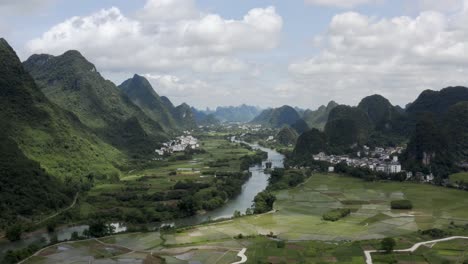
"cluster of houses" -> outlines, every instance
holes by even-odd
[[[367,168],[373,171],[386,173],[389,174],[396,174],[402,172],[402,167],[398,159],[398,154],[402,154],[403,148],[399,147],[395,148],[375,148],[372,152],[368,146],[364,146],[364,150],[357,152],[356,157],[351,157],[348,155],[327,155],[322,152],[318,154],[313,156],[314,160],[321,161],[325,161],[331,164],[338,164],[344,162],[349,166],[361,168]],[[332,172],[334,171],[334,167],[330,165],[329,171]]]
[[[197,139],[190,134],[190,132],[186,131],[185,130],[184,135],[180,136],[173,140],[168,141],[170,142],[163,143],[163,145],[160,149],[156,149],[155,151],[158,155],[162,156],[166,154],[169,154],[177,152],[182,152],[186,150],[187,149],[196,149],[200,147],[200,146]]]

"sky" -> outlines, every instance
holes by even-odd
[[[168,96],[176,105],[184,102],[199,108],[245,104],[267,107],[289,105],[312,109],[334,100],[341,104],[356,105],[365,96],[380,93],[396,105],[405,106],[426,89],[438,90],[450,86],[468,86],[468,0],[212,0],[82,0],[78,1],[56,0],[0,0],[0,36],[8,40],[23,61],[36,52],[59,55],[70,49],[78,50],[95,65],[102,76],[118,84],[136,74],[146,76],[158,94]]]

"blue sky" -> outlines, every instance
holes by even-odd
[[[452,85],[467,85],[468,46],[467,1],[461,0],[244,0],[229,1],[209,0],[88,0],[76,1],[54,0],[27,0],[23,1],[1,0],[0,5],[0,35],[9,41],[23,60],[35,53],[61,54],[68,49],[77,49],[91,61],[105,77],[118,84],[135,73],[145,75],[159,94],[168,96],[176,103],[186,102],[197,107],[211,107],[244,103],[266,107],[288,104],[313,109],[332,100],[355,106],[363,96],[380,93],[396,104],[403,105],[415,99],[422,90],[429,89],[437,90]]]

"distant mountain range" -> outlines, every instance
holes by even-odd
[[[215,118],[221,122],[228,122],[245,123],[249,122],[255,118],[256,116],[260,114],[261,110],[259,107],[251,106],[243,104],[239,106],[222,106],[218,107],[214,110],[206,109],[208,110],[197,110],[197,111],[206,115],[212,115],[212,118]]]

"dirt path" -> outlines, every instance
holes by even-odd
[[[79,195],[79,193],[76,193],[74,197],[74,199],[71,205],[66,208],[63,209],[35,223],[36,225],[39,224],[40,224],[48,220],[57,216],[62,213],[71,209],[75,206]]]
[[[434,244],[441,242],[449,241],[459,239],[468,239],[468,237],[458,236],[452,236],[454,237],[450,237],[441,239],[422,242],[417,243],[410,248],[401,250],[395,250],[392,252],[409,252],[411,253],[417,250],[420,246]],[[366,259],[366,264],[373,264],[371,253],[382,253],[386,251],[380,250],[370,250],[368,251],[364,251],[364,252]]]
[[[241,258],[241,260],[237,262],[231,263],[234,264],[241,264],[247,262],[248,259],[246,255],[245,254],[246,250],[247,252],[247,248],[244,248],[236,255]]]

